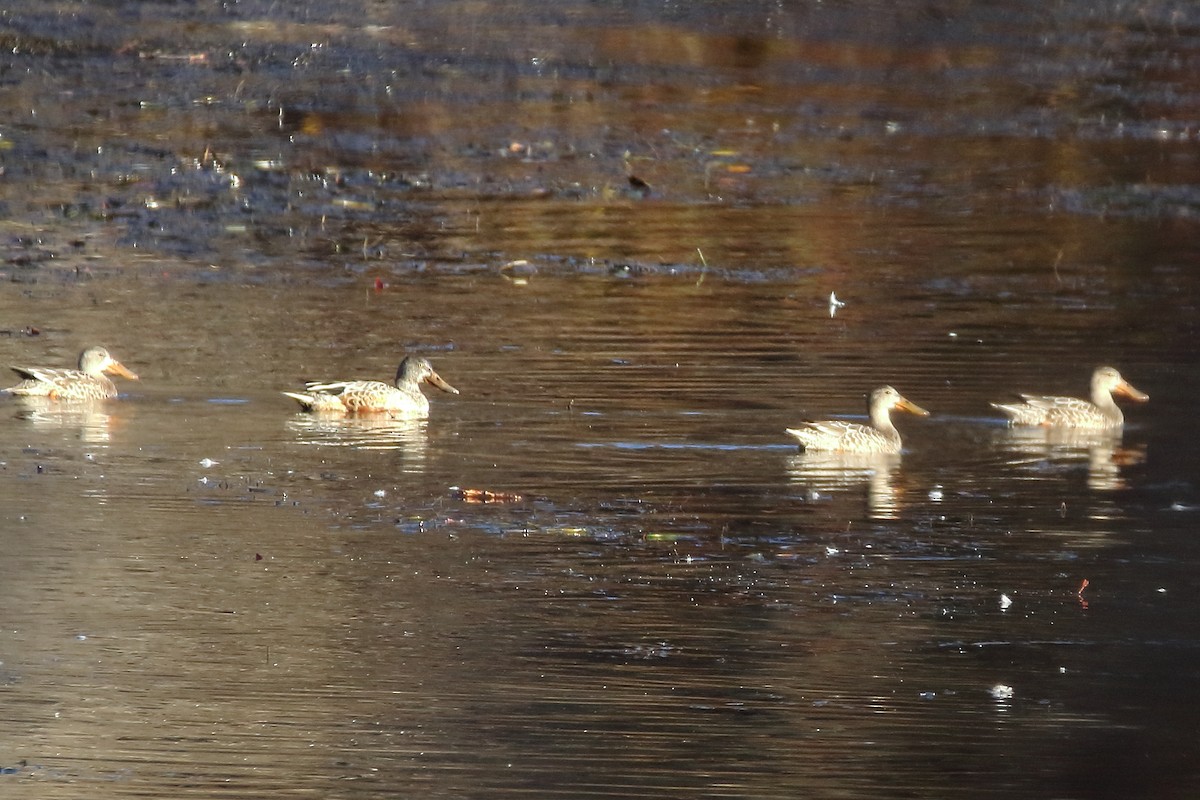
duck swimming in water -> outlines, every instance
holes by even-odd
[[[420,389],[421,383],[428,383],[446,392],[454,394],[460,393],[436,373],[427,359],[416,356],[407,356],[400,362],[394,384],[373,380],[318,382],[307,382],[305,392],[282,392],[287,396],[297,400],[304,410],[334,414],[387,413],[395,417],[418,419],[428,417],[430,403]]]
[[[805,421],[799,427],[786,429],[787,433],[797,438],[802,448],[809,451],[860,453],[897,454],[901,452],[902,442],[898,431],[890,419],[890,410],[897,409],[922,416],[928,416],[929,412],[909,401],[891,386],[883,386],[871,392],[868,402],[870,425],[841,420]]]
[[[42,397],[64,401],[86,401],[112,398],[118,394],[116,386],[106,373],[116,374],[131,380],[138,380],[138,376],[112,357],[104,347],[95,346],[87,348],[80,356],[77,369],[12,366],[13,371],[23,378],[21,382],[5,391],[13,395],[31,397]]]
[[[1094,371],[1091,381],[1091,402],[1077,398],[1059,396],[1021,395],[1023,402],[1005,403],[990,403],[1008,417],[1010,425],[1020,425],[1096,429],[1120,429],[1124,422],[1124,415],[1114,400],[1114,395],[1121,395],[1140,402],[1148,401],[1149,396],[1129,384],[1116,369],[1102,365]]]

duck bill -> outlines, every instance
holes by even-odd
[[[106,372],[118,375],[131,380],[139,380],[139,376],[117,361],[113,360],[105,369]]]
[[[901,398],[896,404],[896,408],[918,416],[929,416],[929,412],[913,403],[905,398]]]
[[[1122,380],[1117,386],[1114,391],[1123,396],[1139,402],[1145,402],[1149,400],[1149,395],[1137,389],[1126,381]]]
[[[431,372],[426,379],[427,382],[440,389],[443,391],[453,394],[459,394],[459,391],[443,379],[435,372]]]

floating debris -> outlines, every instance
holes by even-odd
[[[627,178],[631,193],[636,196],[645,197],[652,193],[652,188],[650,184],[636,175],[630,174]]]
[[[1014,694],[1014,687],[1003,684],[997,684],[990,688],[989,692],[993,699],[998,700],[1008,700],[1013,698]]]
[[[376,210],[376,204],[369,200],[344,197],[332,199],[332,205],[352,211],[363,211],[368,212]]]
[[[519,259],[510,261],[502,265],[499,269],[500,275],[513,284],[523,286],[528,284],[529,277],[535,270],[526,259]]]
[[[450,488],[451,493],[457,498],[469,503],[512,503],[525,501],[525,497],[518,493],[507,492],[473,488],[463,488],[455,486]]]
[[[204,52],[178,53],[173,53],[157,50],[153,51],[138,51],[138,57],[142,60],[156,60],[180,62],[190,64],[204,64],[208,63],[208,54]]]
[[[1013,603],[1012,599],[1006,594],[1002,593],[1000,597],[1000,606],[1001,610],[1007,610]]]

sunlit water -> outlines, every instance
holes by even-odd
[[[1113,28],[1118,11],[1057,8],[1039,38],[996,17],[918,17],[911,42],[880,21],[852,36],[818,4],[747,34],[758,18],[628,10],[601,25],[585,8],[529,17],[508,41],[569,21],[555,53],[454,52],[470,23],[430,34],[439,18],[354,20],[359,29],[219,20],[180,43],[143,18],[141,34],[161,51],[218,54],[230,29],[247,45],[246,63],[139,58],[104,31],[87,34],[114,50],[9,55],[5,107],[22,110],[56,77],[38,58],[121,66],[115,88],[80,86],[71,102],[3,130],[8,243],[0,302],[2,362],[69,365],[85,344],[102,343],[143,377],[106,406],[79,409],[0,400],[1,686],[5,691],[0,780],[31,796],[598,797],[1192,797],[1197,788],[1196,482],[1195,108],[1184,89],[1106,82],[1107,68],[1083,57],[1101,31],[1112,71],[1138,51],[1169,80],[1196,55],[1195,21],[1154,8]],[[332,419],[303,414],[280,392],[312,379],[390,377],[404,352],[422,353],[461,395],[431,394],[430,420]],[[1123,436],[1070,436],[1008,429],[988,403],[1025,391],[1082,395],[1096,365],[1114,364],[1152,400],[1129,407]],[[901,457],[857,458],[800,453],[783,429],[809,417],[864,418],[866,392],[888,382],[933,415],[897,418],[906,446]],[[345,68],[373,78],[350,94],[314,91]],[[86,111],[107,90],[125,98],[107,116]],[[629,189],[627,170],[652,183],[648,197]],[[26,18],[17,45],[51,22]],[[197,103],[197,78],[219,99]],[[476,101],[472,126],[453,124]]]

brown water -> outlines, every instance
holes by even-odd
[[[0,688],[0,793],[42,797],[996,797],[1195,797],[1198,724],[1196,369],[1199,15],[1188,5],[698,4],[311,4],[41,4],[0,14],[1,207],[0,363],[70,364],[84,344],[103,343],[143,378],[108,405],[86,411],[0,402]],[[424,354],[461,395],[434,393],[428,422],[333,421],[300,414],[280,392],[316,378],[389,377],[404,351]],[[1124,437],[1050,437],[1008,430],[987,403],[1023,390],[1083,394],[1093,365],[1115,365],[1152,400],[1128,409]],[[799,453],[782,429],[808,416],[862,416],[865,392],[886,381],[933,414],[899,419],[906,452],[896,459],[834,459]]]

